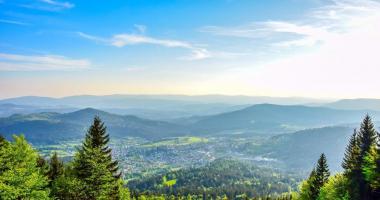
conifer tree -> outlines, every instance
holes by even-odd
[[[106,128],[104,124],[100,119],[99,117],[95,117],[93,123],[90,127],[86,135],[85,140],[82,147],[83,153],[89,152],[91,149],[95,149],[95,148],[99,149],[101,153],[105,163],[107,163],[107,167],[109,171],[113,174],[115,178],[120,178],[121,174],[121,173],[117,172],[119,171],[118,166],[118,162],[112,160],[111,150],[108,146],[109,138],[109,134],[106,133]]]
[[[371,197],[369,198],[376,199],[380,199],[380,143],[380,137],[378,132],[377,136],[378,135],[376,139],[377,140],[377,144],[376,146],[372,146],[366,156],[365,156],[363,165],[362,170],[366,180],[371,188]]]
[[[364,200],[371,199],[371,193],[372,189],[369,182],[366,180],[365,169],[367,169],[371,167],[372,166],[368,166],[369,162],[366,161],[366,157],[374,157],[373,152],[375,151],[371,150],[376,147],[377,143],[377,133],[374,127],[374,125],[370,116],[366,115],[362,123],[361,124],[360,130],[358,134],[358,143],[360,150],[359,156],[358,160],[362,170],[359,177],[358,176],[359,191],[359,195],[361,200]]]
[[[298,200],[309,200],[316,199],[317,197],[316,193],[315,188],[313,185],[313,184],[315,177],[316,174],[315,167],[311,172],[307,180],[303,181],[300,186],[299,191],[300,189],[299,196]]]
[[[318,197],[321,189],[326,182],[327,182],[330,175],[329,168],[328,170],[327,160],[325,154],[322,153],[317,163],[313,177],[310,181],[311,198],[312,200],[316,200]]]
[[[372,120],[370,116],[368,115],[366,115],[361,125],[360,130],[358,136],[358,140],[360,148],[360,154],[359,161],[363,162],[365,155],[369,152],[371,147],[376,146],[377,140],[377,133],[372,122]]]
[[[359,163],[358,158],[359,160],[360,149],[358,144],[357,133],[355,128],[353,135],[350,138],[348,146],[346,147],[345,154],[344,156],[342,166],[344,170],[345,168],[346,173],[352,172],[352,171],[360,169]]]
[[[328,168],[327,161],[325,154],[322,153],[319,159],[318,160],[317,165],[312,171],[310,174],[309,178],[304,184],[301,193],[300,192],[301,199],[315,200],[318,199],[319,194],[321,189],[326,182],[328,181],[330,174],[330,172]]]
[[[348,191],[351,199],[354,200],[358,200],[359,198],[359,187],[358,183],[360,179],[361,171],[361,167],[359,162],[360,150],[358,142],[358,139],[356,130],[354,130],[354,132],[350,139],[350,140],[345,152],[345,156],[343,160],[342,166],[345,171],[344,170],[344,175],[347,179],[349,183],[348,184]]]
[[[1,135],[0,136],[0,148],[6,143],[6,139]]]
[[[99,117],[95,117],[93,123],[89,128],[82,146],[78,151],[74,159],[73,168],[76,178],[84,182],[87,196],[88,199],[96,199],[104,196],[107,199],[117,199],[120,191],[120,179],[121,173],[118,172],[118,162],[112,160],[111,150],[108,146],[109,136],[106,132],[106,128]]]
[[[50,183],[54,181],[60,176],[64,173],[64,167],[63,163],[58,157],[57,153],[55,152],[54,152],[52,157],[50,158],[49,167],[48,173],[47,173]]]

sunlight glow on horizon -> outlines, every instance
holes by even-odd
[[[214,10],[204,22],[192,16],[191,12],[176,13],[175,9],[216,9],[214,3],[196,3],[190,5],[178,0],[171,5],[163,4],[142,3],[138,5],[118,2],[118,7],[110,5],[93,12],[95,18],[107,14],[110,19],[129,17],[128,13],[116,13],[116,8],[123,10],[135,9],[137,14],[131,19],[125,21],[126,26],[100,30],[96,23],[79,20],[80,16],[89,10],[84,10],[85,2],[79,2],[51,7],[40,2],[36,8],[21,8],[4,0],[4,12],[0,13],[0,26],[4,31],[0,36],[0,98],[34,95],[58,97],[87,94],[96,95],[125,94],[170,94],[203,95],[212,94],[287,97],[303,97],[325,99],[352,98],[380,98],[378,92],[380,85],[380,60],[378,56],[380,49],[380,0],[337,0],[328,4],[303,2],[309,6],[296,16],[289,17],[285,12],[274,15],[267,13],[250,16],[245,13],[253,13],[262,6],[248,1],[244,1],[249,10],[240,13],[241,7],[232,10],[237,4],[233,1],[219,1],[218,5],[223,11],[231,8],[231,13],[241,14],[240,21],[235,19],[228,23],[218,18],[220,10]],[[157,13],[153,13],[158,21],[170,16],[172,20],[162,27],[138,12],[151,9],[150,5],[157,9]],[[52,24],[36,20],[41,17],[56,21]],[[187,17],[184,21],[194,26],[186,26],[177,19]],[[104,25],[113,24],[112,20],[97,21]],[[275,4],[267,3],[266,7],[275,9]],[[301,6],[297,1],[290,5]],[[9,10],[19,14],[9,15]],[[175,15],[182,15],[174,19]]]

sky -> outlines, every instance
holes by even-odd
[[[380,1],[376,0],[185,0],[156,1],[151,0],[0,0],[0,98],[31,95],[56,97],[86,94],[100,95],[117,94],[184,94],[191,95],[212,94],[266,96],[291,96],[321,98],[380,98]]]

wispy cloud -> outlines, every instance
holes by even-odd
[[[48,11],[59,11],[73,8],[74,6],[75,8],[75,4],[72,3],[67,1],[48,0],[47,0],[34,0],[36,1],[21,4],[20,6],[31,9],[41,10]]]
[[[215,35],[253,39],[265,38],[276,42],[273,45],[286,47],[293,46],[313,46],[321,42],[322,43],[330,39],[353,29],[357,28],[379,16],[380,6],[380,2],[375,0],[334,0],[332,4],[315,9],[302,20],[294,21],[268,21],[254,22],[244,25],[232,27],[208,26],[203,27],[199,30],[202,32],[209,33]]]
[[[89,68],[91,64],[89,60],[83,59],[71,59],[63,56],[55,55],[26,55],[12,54],[0,53],[0,71],[41,71],[64,70],[76,70],[85,69]]]
[[[290,95],[330,97],[344,96],[348,98],[355,96],[369,97],[374,96],[374,92],[380,84],[380,80],[378,77],[380,62],[377,52],[380,52],[380,1],[374,0],[334,0],[332,4],[318,8],[307,14],[302,20],[288,21],[276,21],[254,22],[250,24],[233,27],[204,27],[202,31],[217,35],[242,38],[244,40],[263,41],[264,45],[272,58],[258,64],[246,63],[247,67],[229,73],[220,79],[230,76],[237,77],[236,83],[240,82],[242,87],[248,84],[253,86],[258,91],[263,91],[278,95]],[[284,50],[291,49],[292,53],[288,55],[284,54],[278,55],[271,54],[273,49],[278,50]]]
[[[43,2],[49,4],[53,6],[60,7],[66,9],[73,8],[74,6],[75,5],[69,2],[62,2],[51,0],[40,0]]]
[[[135,27],[139,32],[139,33],[144,34],[146,32],[147,28],[145,25],[137,24],[134,25]]]
[[[0,19],[0,23],[3,23],[16,25],[27,26],[31,24],[19,21],[12,20]]]
[[[183,59],[190,60],[199,60],[209,58],[211,58],[213,54],[206,49],[201,47],[196,46],[188,42],[184,41],[176,40],[160,39],[147,36],[143,35],[133,34],[117,34],[109,38],[104,38],[95,36],[80,32],[77,34],[82,37],[96,42],[105,44],[121,48],[122,47],[130,45],[148,44],[153,45],[157,45],[170,48],[179,48],[188,49],[191,53],[187,56],[183,57]]]

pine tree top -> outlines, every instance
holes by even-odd
[[[363,120],[363,121],[361,124],[360,130],[357,137],[358,137],[358,141],[361,152],[360,153],[361,157],[363,158],[370,149],[372,146],[376,145],[377,141],[377,134],[378,134],[374,127],[374,125],[370,116],[367,114]]]
[[[107,145],[109,141],[109,136],[106,132],[106,127],[99,117],[97,116],[95,116],[93,123],[88,130],[86,135],[84,144],[84,148],[100,148],[105,151],[107,151]]]
[[[317,180],[323,185],[328,179],[330,175],[329,169],[328,168],[327,159],[324,153],[322,153],[317,163],[316,172],[316,178],[320,180]]]
[[[78,152],[77,161],[78,169],[81,168],[81,170],[78,170],[80,175],[82,172],[84,177],[86,176],[87,160],[94,156],[101,158],[101,164],[105,164],[108,170],[113,174],[116,179],[120,178],[121,174],[119,171],[118,163],[117,161],[113,161],[111,152],[113,151],[107,146],[110,140],[109,134],[107,134],[106,127],[99,117],[95,116],[92,124],[89,128],[86,135],[85,140],[83,143],[82,147]]]
[[[358,158],[359,160],[360,150],[358,142],[358,138],[356,129],[355,128],[354,132],[349,141],[349,143],[345,151],[345,155],[343,160],[342,167],[346,170],[352,171],[353,170],[359,170],[360,168]]]

